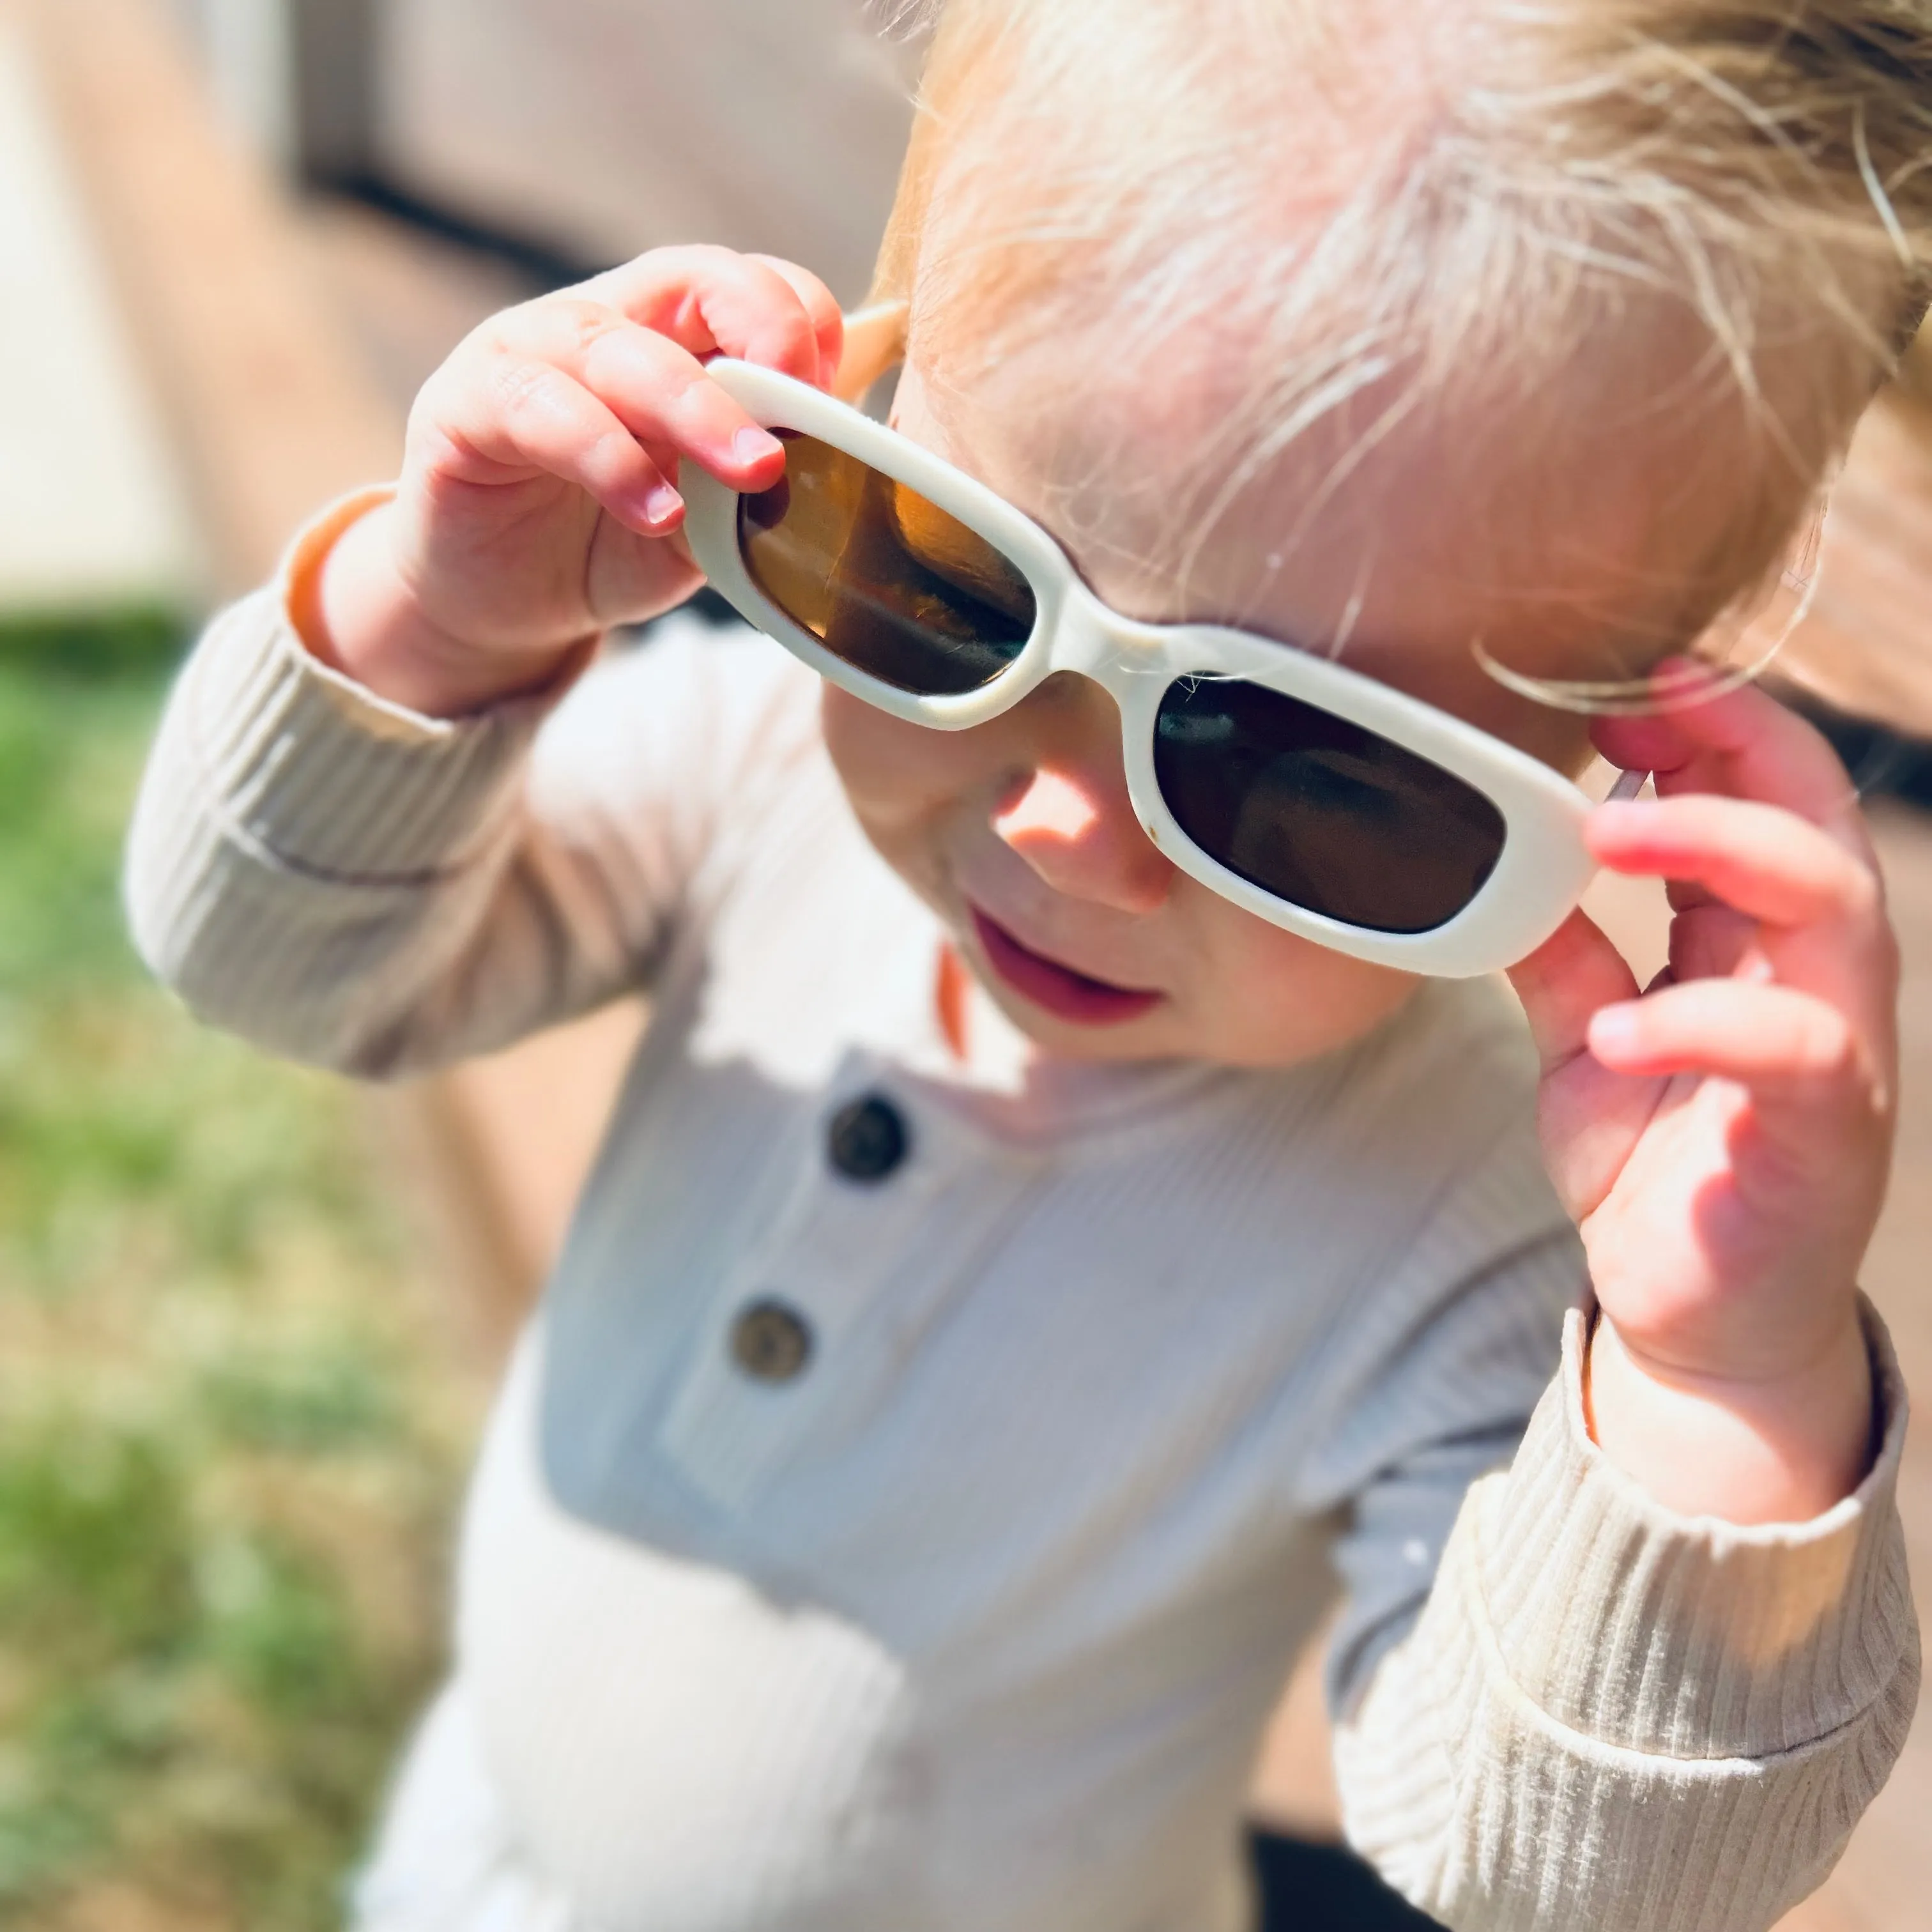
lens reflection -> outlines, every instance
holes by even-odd
[[[1205,852],[1244,879],[1292,904],[1354,926],[1391,934],[1421,933],[1442,926],[1470,904],[1494,870],[1507,836],[1502,815],[1486,796],[1441,767],[1368,730],[1278,692],[1243,680],[1199,677],[1178,680],[1166,692],[1157,716],[1154,759],[1162,794],[1180,826]]]
[[[1028,581],[995,548],[922,496],[858,460],[812,437],[788,436],[787,475],[773,490],[740,500],[740,550],[753,581],[771,602],[848,663],[898,688],[923,696],[956,694],[984,688],[1018,657],[1035,626],[1036,602]]]

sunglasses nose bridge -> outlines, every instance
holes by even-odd
[[[1156,629],[1112,612],[1082,585],[1066,599],[1057,614],[1058,629],[1052,656],[1053,669],[1077,672],[1110,688],[1157,668],[1160,661],[1161,634]]]

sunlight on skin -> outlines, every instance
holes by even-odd
[[[1070,514],[1083,538],[1069,550],[1105,601],[1151,620],[1216,616],[1318,649],[1344,635],[1353,665],[1573,771],[1588,752],[1584,722],[1500,688],[1472,658],[1470,640],[1486,636],[1502,658],[1546,676],[1595,674],[1590,613],[1612,609],[1618,590],[1692,576],[1712,534],[1708,521],[1676,514],[1685,467],[1671,437],[1633,436],[1548,479],[1501,453],[1486,473],[1474,445],[1398,430],[1332,490],[1335,449],[1295,451],[1232,509],[1225,537],[1203,547],[1185,597],[1145,568],[1153,532],[1109,515],[1104,490],[1079,502],[1042,487],[1038,452],[1062,446],[1095,411],[1007,364],[985,399],[950,388],[943,422],[916,368],[901,386],[898,427],[996,489],[1066,542]],[[1406,1002],[1414,982],[1297,940],[1198,886],[1157,851],[1135,818],[1124,783],[1118,710],[1097,686],[1070,676],[1050,680],[1003,716],[964,733],[931,734],[827,689],[826,740],[861,824],[884,856],[940,913],[992,998],[1044,1052],[1125,1060],[1172,1053],[1243,1065],[1288,1064],[1356,1040]],[[1688,1376],[1640,1365],[1610,1325],[1590,1395],[1597,1439],[1660,1502],[1745,1522],[1807,1518],[1855,1485],[1869,1454],[1871,1384],[1846,1281],[1812,1283],[1795,1309],[1777,1292],[1754,1298],[1775,1334],[1823,1322],[1828,1340],[1790,1372],[1742,1382],[1718,1365]],[[974,912],[988,915],[1030,950],[1083,974],[1166,995],[1152,1010],[1117,1025],[1072,1025],[1015,993],[973,934]],[[1696,1226],[1635,1244],[1587,1238],[1594,1280],[1612,1317],[1659,1271],[1697,1273]],[[1158,404],[1138,423],[1132,385],[1110,396],[1106,434],[1154,467],[1164,442]],[[1301,538],[1283,555],[1258,539],[1300,517]],[[1566,516],[1592,540],[1537,543]],[[1720,1162],[1708,1181],[1728,1192],[1734,1180]],[[1500,538],[1498,504],[1522,508]],[[1632,1150],[1631,1186],[1643,1184],[1640,1148]],[[1708,443],[1691,466],[1708,476]]]
[[[1360,421],[1320,424],[1237,492],[1178,580],[1167,565],[1185,503],[1160,492],[1233,396],[1172,368],[1125,368],[1106,341],[1046,343],[947,388],[915,362],[900,387],[900,426],[1055,532],[1102,598],[1133,616],[1231,620],[1351,664],[1571,770],[1586,749],[1580,722],[1500,689],[1472,661],[1478,637],[1504,662],[1541,676],[1597,674],[1618,630],[1657,640],[1676,624],[1748,454],[1706,411],[1660,414],[1658,400],[1682,389],[1669,342],[1630,326],[1612,346],[1575,344],[1574,381],[1541,398],[1541,422],[1406,416],[1366,446]],[[1852,1286],[1889,1120],[1850,1060],[1834,1074],[1832,1111],[1774,1102],[1780,1064],[1751,1109],[1798,1149],[1774,1186],[1750,1144],[1708,1136],[1692,1171],[1670,1160],[1672,1083],[1698,1086],[1705,1114],[1780,1050],[1758,1020],[1771,1010],[1857,1028],[1856,1000],[1886,997],[1888,930],[1856,823],[1837,831],[1875,916],[1796,917],[1779,986],[1677,987],[1640,1003],[1655,1052],[1570,1034],[1638,991],[1612,947],[1584,920],[1515,973],[1545,1055],[1544,1150],[1559,1173],[1607,1110],[1552,1106],[1565,1070],[1598,1062],[1622,1113],[1624,1158],[1596,1200],[1576,1199],[1594,1286],[1623,1342],[1676,1371],[1634,1403],[1596,1385],[1598,1437],[1614,1455],[1674,1443],[1664,1467],[1692,1479],[1661,1499],[1748,1522],[1810,1513],[1858,1466],[1871,1421]],[[396,700],[454,716],[524,688],[613,620],[666,608],[691,589],[692,565],[645,442],[652,436],[740,490],[768,488],[783,454],[697,374],[713,347],[814,379],[836,352],[839,320],[829,292],[797,268],[690,249],[640,258],[583,291],[512,311],[458,351],[418,400],[400,494],[332,550],[302,628],[326,658]],[[824,737],[857,822],[893,869],[931,904],[994,1000],[1042,1054],[1094,1060],[1182,1058],[1246,1068],[1294,1065],[1359,1039],[1402,1006],[1415,982],[1282,932],[1182,874],[1138,821],[1126,788],[1119,711],[1090,680],[1057,676],[983,726],[936,733],[828,691]],[[1788,897],[1794,841],[1842,809],[1844,776],[1820,740],[1754,692],[1643,732],[1598,730],[1612,760],[1707,796],[1598,814],[1587,836],[1615,868],[1688,879],[1744,910],[1735,886]],[[1781,1256],[1779,1269],[1720,1265],[1684,1189],[1732,1202]],[[1672,1280],[1719,1330],[1714,1349],[1683,1312],[1651,1334],[1644,1313]],[[1676,825],[1694,848],[1666,868],[1616,827]],[[506,371],[541,386],[564,412],[505,416]],[[1754,860],[1745,831],[1770,814],[1780,834]],[[1741,1362],[1780,1384],[1738,1388]],[[1792,1353],[1824,1327],[1833,1348]]]
[[[861,825],[883,854],[939,913],[992,998],[1042,1052],[1114,1061],[1184,1055],[1240,1066],[1289,1065],[1347,1045],[1390,1017],[1414,991],[1409,976],[1335,953],[1256,918],[1180,872],[1148,842],[1126,791],[1118,710],[1100,687],[1070,675],[1048,680],[1007,713],[968,731],[938,734],[894,719],[829,686],[824,698],[826,740]],[[1502,690],[1473,661],[1468,640],[1483,632],[1520,645],[1517,660],[1548,672],[1566,668],[1550,638],[1555,607],[1600,596],[1617,562],[1586,574],[1577,561],[1543,600],[1496,597],[1472,567],[1500,500],[1559,494],[1502,467],[1488,476],[1471,448],[1420,434],[1392,436],[1342,490],[1320,491],[1336,452],[1316,446],[1278,466],[1232,508],[1225,540],[1202,551],[1185,614],[1214,613],[1273,635],[1319,642],[1348,622],[1350,664],[1573,771],[1589,757],[1583,722]],[[1067,392],[1061,343],[1051,356],[1018,356],[971,392],[914,362],[902,376],[893,419],[902,433],[987,483],[1060,539],[1096,591],[1118,608],[1155,621],[1174,617],[1176,591],[1145,568],[1155,537],[1130,492],[1072,498],[1052,485],[1048,455],[1076,447],[1102,418],[1106,436],[1151,473],[1192,422],[1168,385],[1110,380],[1103,400]],[[1165,994],[1160,1006],[1123,1024],[1071,1026],[1014,994],[978,946],[971,926],[975,907],[1036,952],[1091,977]],[[1588,488],[1593,526],[1604,542],[1653,567],[1654,524],[1635,505],[1670,452],[1624,451],[1615,462],[1599,451]],[[1258,535],[1306,520],[1303,539],[1286,555],[1268,551]]]
[[[1048,767],[1037,771],[1017,802],[995,814],[992,824],[1007,846],[1024,855],[1030,846],[1056,841],[1077,842],[1090,835],[1100,818],[1100,808],[1092,796],[1071,778]]]

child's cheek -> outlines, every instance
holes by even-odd
[[[910,856],[909,846],[934,836],[962,808],[968,808],[995,782],[982,731],[940,732],[894,718],[827,683],[823,688],[822,728],[828,752],[856,815],[871,838],[896,865]]]
[[[823,688],[822,716],[824,736],[832,763],[855,808],[868,825],[876,820],[894,820],[919,812],[925,804],[931,772],[923,770],[919,753],[937,734],[893,718],[827,683]]]
[[[1198,956],[1212,964],[1212,993],[1201,1003],[1214,1029],[1202,1055],[1228,1065],[1289,1066],[1339,1048],[1363,1036],[1406,1004],[1421,983],[1411,976],[1342,955],[1271,925],[1211,894],[1196,899],[1190,893],[1191,927]]]

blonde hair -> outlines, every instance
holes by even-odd
[[[1202,338],[1235,346],[1242,373],[1188,497],[1197,532],[1298,436],[1370,400],[1366,444],[1403,412],[1473,403],[1517,435],[1562,434],[1546,403],[1592,368],[1606,422],[1629,406],[1634,366],[1618,346],[1662,325],[1683,345],[1682,384],[1645,405],[1681,428],[1701,410],[1726,410],[1754,440],[1715,550],[1649,637],[1603,668],[1630,671],[1756,600],[1773,584],[1865,404],[1912,335],[1932,282],[1932,0],[917,0],[898,13],[937,26],[900,194],[880,260],[878,292],[910,302],[912,349],[962,369],[1103,312],[1121,361]],[[1314,156],[1312,218],[1284,224],[1282,210]]]

